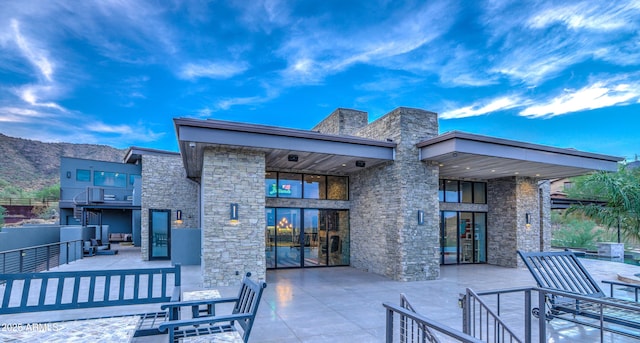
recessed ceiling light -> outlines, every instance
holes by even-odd
[[[541,174],[536,174],[536,177],[539,177],[540,175]]]
[[[520,172],[515,172],[515,175],[518,175],[519,173]]]
[[[467,170],[468,170],[471,168],[469,167],[464,168]]]
[[[346,163],[345,165],[343,162],[342,167],[346,167]]]
[[[493,169],[492,168],[491,172],[495,172],[497,170]]]
[[[438,165],[441,167],[443,167],[445,165],[441,163],[441,164]]]

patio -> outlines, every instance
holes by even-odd
[[[382,302],[398,303],[400,293],[405,293],[418,312],[460,330],[462,321],[461,310],[458,306],[458,297],[468,286],[476,291],[534,285],[534,280],[525,268],[506,268],[489,265],[462,265],[458,266],[442,266],[439,280],[419,282],[397,282],[381,276],[347,267],[308,269],[271,270],[267,272],[267,285],[251,336],[250,342],[384,342],[385,314]],[[116,246],[119,251],[118,255],[89,257],[54,269],[58,271],[163,267],[171,266],[169,261],[141,261],[139,248]],[[0,317],[0,323],[23,323],[46,322],[76,318],[129,314],[160,310],[158,305],[142,305],[98,309],[89,314],[82,310],[22,314]],[[629,275],[640,273],[640,267],[617,263],[592,260],[581,260],[585,266],[596,280],[615,280],[618,274]],[[555,325],[552,331],[555,342],[592,340],[594,331],[563,325]],[[201,289],[200,266],[184,266],[182,270],[182,290],[188,291]],[[134,342],[166,342],[167,336],[134,338]],[[218,288],[223,296],[235,295],[238,286]],[[626,341],[615,338],[616,342]]]

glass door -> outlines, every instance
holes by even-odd
[[[275,240],[276,242],[275,230],[276,224],[275,219],[276,217],[275,212],[275,208],[266,208],[266,224],[267,226],[265,232],[265,245],[266,267],[269,268],[275,268],[276,264],[276,249]]]
[[[441,234],[442,239],[441,250],[441,264],[458,264],[458,245],[457,241],[458,233],[458,219],[457,212],[447,211],[441,211]]]
[[[303,242],[304,266],[326,266],[326,258],[321,258],[319,234],[319,226],[320,210],[316,209],[304,209],[304,233]]]
[[[460,212],[459,217],[459,226],[460,254],[459,263],[474,263],[473,246],[474,241],[473,236],[473,213],[465,212]]]
[[[276,235],[275,239],[276,251],[276,268],[291,267],[300,267],[302,255],[300,240],[301,233],[300,226],[300,209],[276,208]]]
[[[149,209],[149,240],[150,244],[149,248],[150,254],[149,259],[170,259],[170,217],[171,211],[167,209]]]
[[[486,213],[474,213],[474,247],[475,263],[487,263],[486,252],[487,248],[486,241]]]

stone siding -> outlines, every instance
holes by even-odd
[[[311,130],[326,134],[345,135],[354,135],[354,133],[368,124],[368,117],[367,112],[349,109],[338,108]]]
[[[258,279],[264,280],[266,275],[265,244],[265,229],[266,225],[264,188],[265,182],[265,153],[244,149],[220,148],[208,148],[204,152],[201,182],[203,223],[202,228],[202,263],[203,287],[207,288],[212,287],[234,285],[238,283],[246,272],[250,272]],[[233,202],[239,204],[239,222],[230,221],[230,206]]]
[[[539,251],[541,242],[540,229],[541,220],[540,215],[541,211],[537,180],[525,177],[507,177],[488,181],[487,189],[487,198],[489,210],[488,215],[488,263],[509,267],[516,267],[524,265],[517,255],[516,250],[533,251]],[[530,226],[526,225],[526,213],[530,213]]]
[[[357,132],[357,136],[381,140],[391,139],[397,144],[395,161],[361,171],[350,176],[352,200],[351,220],[351,263],[354,267],[387,276],[396,280],[411,281],[439,278],[439,241],[438,168],[436,164],[424,163],[418,159],[418,150],[415,145],[420,141],[438,136],[437,114],[431,112],[408,108],[398,108]],[[418,210],[423,210],[425,215],[424,225],[418,225],[417,216]]]
[[[188,228],[200,228],[200,210],[198,206],[199,194],[198,184],[187,178],[180,155],[142,155],[141,215],[141,254],[143,260],[149,260],[149,209],[171,209],[171,228],[177,228],[181,227]],[[183,223],[176,223],[176,210],[182,210]]]
[[[549,251],[551,248],[551,240],[552,236],[551,223],[551,195],[550,191],[551,187],[550,183],[547,179],[543,181],[539,182],[539,194],[540,198],[539,200],[541,205],[540,210],[540,217],[541,225],[540,223],[541,235],[542,238],[540,246],[540,251]]]

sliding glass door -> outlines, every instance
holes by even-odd
[[[326,266],[349,265],[349,211],[343,210],[282,208],[266,208],[265,253],[268,268],[317,267]]]
[[[471,212],[441,211],[441,264],[449,264],[486,263],[486,213],[480,212]]]

